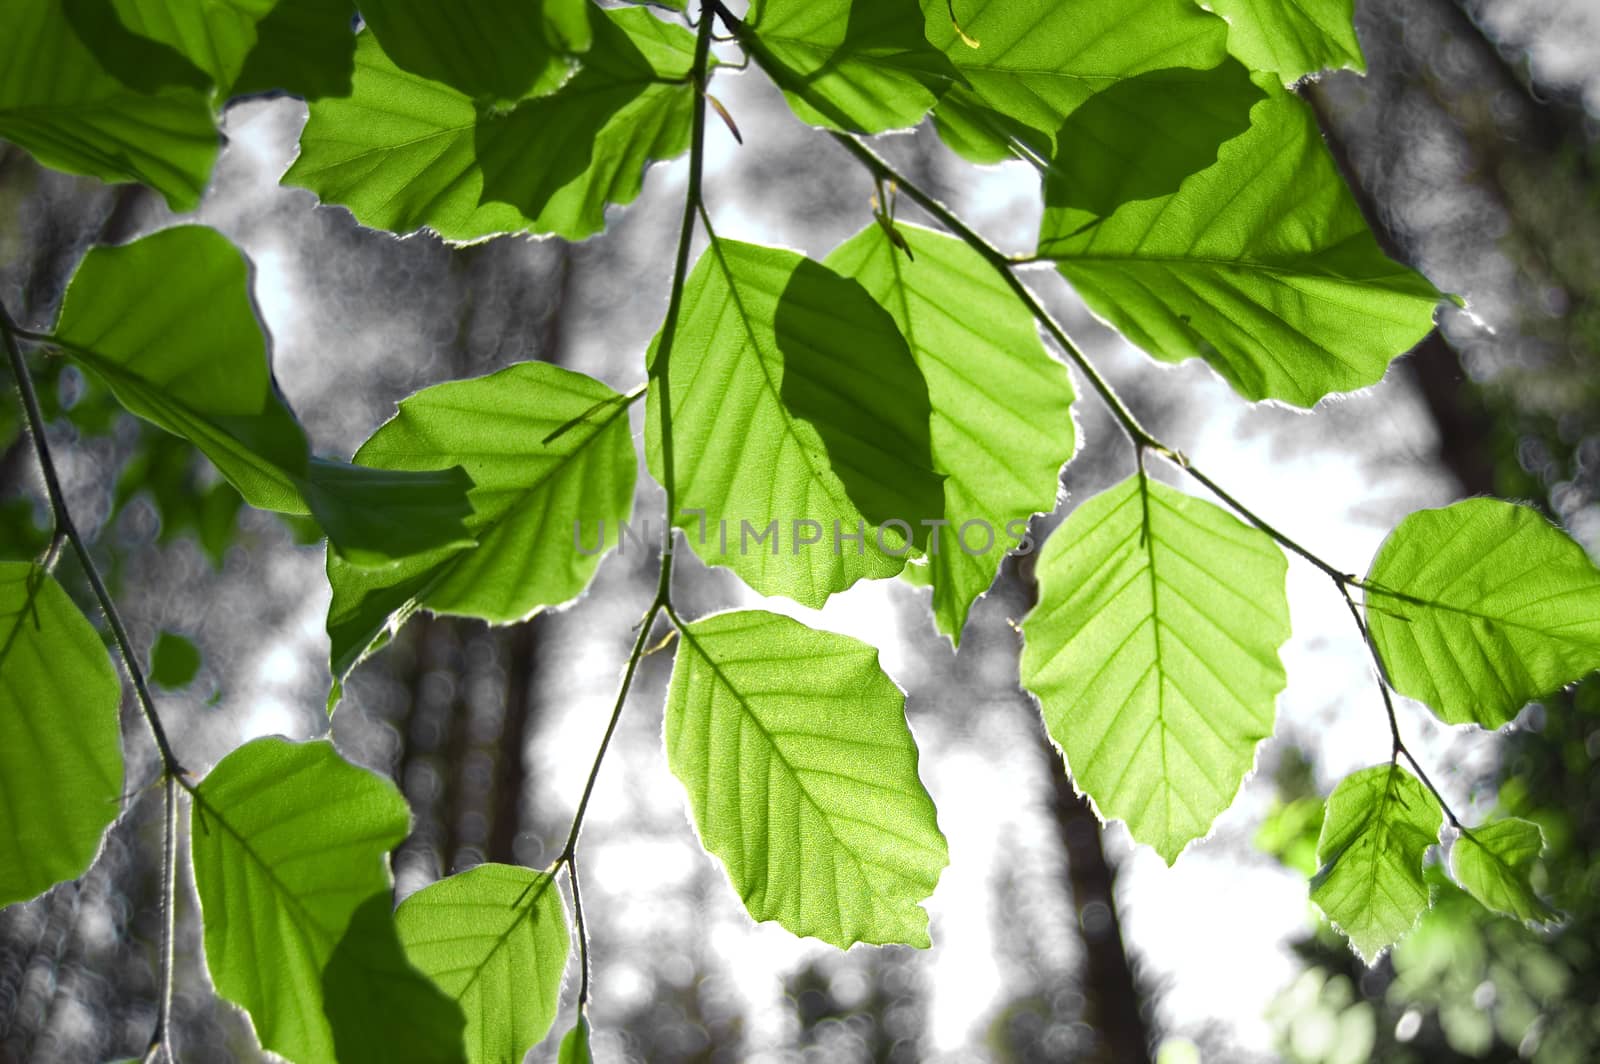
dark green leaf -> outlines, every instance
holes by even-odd
[[[1435,800],[1417,779],[1392,763],[1366,768],[1343,779],[1329,798],[1317,852],[1320,869],[1312,880],[1311,899],[1349,939],[1363,960],[1373,965],[1382,953],[1412,929],[1430,901],[1423,877],[1422,861],[1428,847],[1436,843],[1443,816]]]
[[[587,51],[591,43],[588,0],[476,0],[447,4],[432,0],[359,0],[362,17],[389,57],[404,71],[445,84],[469,97],[497,104],[514,102],[528,95],[552,92],[566,79],[573,66],[570,56]]]
[[[728,567],[762,594],[783,594],[814,608],[862,578],[885,578],[900,572],[911,547],[925,547],[931,522],[943,517],[943,479],[931,468],[929,388],[895,323],[861,286],[794,252],[718,239],[707,249],[688,279],[671,352],[669,379],[663,382],[659,334],[652,348],[646,436],[650,469],[660,483],[671,483],[679,512],[673,518],[704,562]],[[668,473],[660,441],[668,429],[660,400],[663,387],[670,393],[674,468]]]
[[[1475,723],[1493,729],[1510,722],[1529,700],[1543,696],[1600,668],[1600,573],[1582,547],[1532,509],[1481,497],[1410,515],[1392,532],[1376,556],[1368,579],[1367,616],[1374,642],[1394,689],[1429,705],[1447,724]]]
[[[279,90],[313,100],[326,96],[349,96],[356,48],[353,23],[355,7],[351,0],[279,0],[257,26],[257,39],[231,92],[237,95]]]
[[[478,1064],[518,1061],[547,1034],[558,1010],[562,978],[569,951],[569,934],[561,898],[549,874],[500,864],[485,864],[444,879],[408,897],[394,916],[408,958],[460,1007],[466,1018],[465,1039],[468,1061]]]
[[[156,684],[173,689],[183,688],[193,681],[202,662],[199,648],[190,640],[180,635],[163,630],[158,635],[151,653],[150,677]]]
[[[329,553],[328,574],[333,593],[328,619],[334,677],[341,679],[373,643],[419,608],[506,624],[576,597],[589,582],[605,550],[617,545],[620,524],[630,514],[637,465],[624,398],[594,379],[547,364],[528,362],[476,380],[448,382],[404,399],[396,416],[379,429],[355,456],[358,463],[380,469],[421,470],[463,466],[474,481],[467,527],[477,546],[432,550],[383,569],[360,569]],[[546,443],[544,439],[575,420],[575,424]]]
[[[99,0],[108,10],[101,16],[115,18],[132,33],[174,49],[207,75],[211,82],[224,96],[235,82],[257,40],[257,23],[274,8],[276,0]]]
[[[252,505],[291,514],[313,514],[338,549],[362,564],[375,564],[434,546],[470,543],[461,520],[471,510],[465,494],[471,483],[461,471],[400,475],[311,458],[305,434],[276,387],[269,365],[266,341],[251,304],[247,260],[220,233],[200,226],[169,228],[122,247],[96,247],[85,256],[67,290],[55,334],[76,361],[104,378],[121,403],[135,414],[196,444]]]
[[[915,126],[959,75],[948,59],[925,39],[918,0],[755,0],[739,39],[785,93],[796,114],[808,123],[846,131],[873,133]]]
[[[1287,682],[1277,651],[1290,635],[1285,559],[1271,539],[1220,508],[1140,475],[1081,504],[1047,542],[1038,563],[1039,603],[1023,622],[1022,681],[1040,701],[1047,729],[1065,756],[1076,785],[1104,816],[1124,819],[1134,839],[1152,846],[1169,864],[1229,806],[1254,763],[1257,745],[1273,730],[1276,698]]]
[[[1307,408],[1329,393],[1355,390],[1381,380],[1391,361],[1428,333],[1439,294],[1424,278],[1384,257],[1322,141],[1312,112],[1268,77],[1257,75],[1257,85],[1268,97],[1254,106],[1250,131],[1223,146],[1216,164],[1192,176],[1172,195],[1126,203],[1104,217],[1081,207],[1082,196],[1053,178],[1046,181],[1046,208],[1039,253],[1053,259],[1087,304],[1147,352],[1170,362],[1201,356],[1246,399],[1276,399]]]
[[[224,758],[195,790],[190,834],[196,886],[203,914],[206,962],[219,994],[249,1011],[262,1046],[302,1064],[325,1061],[461,1061],[464,1020],[460,1008],[406,962],[391,910],[387,855],[408,833],[410,816],[405,800],[389,782],[344,761],[328,742],[291,743],[276,737],[247,743]]]
[[[206,91],[194,86],[143,93],[129,87],[107,70],[74,31],[60,0],[7,0],[4,37],[0,39],[0,136],[22,147],[44,165],[117,183],[142,182],[159,191],[173,211],[185,211],[197,206],[218,154],[219,139]]]
[[[905,720],[903,692],[879,668],[876,649],[851,638],[808,628],[795,620],[759,611],[721,613],[684,626],[667,701],[665,728],[668,763],[685,787],[705,847],[720,859],[754,919],[777,921],[794,934],[814,936],[842,949],[858,942],[928,946],[927,914],[918,903],[931,894],[949,857],[934,807],[918,776],[918,750]]]
[[[1030,515],[1055,508],[1061,468],[1073,455],[1076,443],[1071,411],[1074,394],[1065,366],[1050,357],[1039,338],[1031,313],[980,255],[955,238],[903,223],[896,228],[911,253],[896,246],[882,225],[873,224],[834,251],[825,264],[858,281],[894,317],[926,382],[931,406],[931,454],[934,471],[944,476],[944,514],[949,523],[936,543],[930,536],[928,566],[908,566],[906,572],[926,573],[932,585],[934,613],[939,629],[958,644],[970,606],[992,583],[1007,549],[1019,543]]]
[[[1560,917],[1534,890],[1530,876],[1544,846],[1543,834],[1537,824],[1517,818],[1509,818],[1482,825],[1462,834],[1452,843],[1450,855],[1452,872],[1461,886],[1486,907],[1534,925],[1552,922]]]
[[[98,851],[104,831],[117,815],[124,782],[118,716],[121,688],[99,635],[53,578],[30,563],[0,562],[0,907],[36,896],[57,883],[83,874]]]
[[[1286,85],[1324,69],[1349,69],[1365,73],[1365,62],[1353,25],[1354,0],[1203,0],[1204,6],[1229,20],[1229,50],[1253,69],[1278,73]]]

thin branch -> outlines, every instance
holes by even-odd
[[[173,1004],[176,921],[175,905],[176,901],[178,815],[177,777],[169,773],[163,780],[163,806],[164,822],[162,884],[162,919],[160,949],[159,996],[156,1026],[144,1059],[149,1064],[153,1064],[163,1056],[170,1062],[175,1059],[170,1044],[172,1008]]]
[[[569,859],[566,864],[571,891],[580,952],[580,986],[577,1001],[577,1009],[581,1017],[588,1004],[590,992],[590,972],[589,945],[581,894],[577,862],[573,859]]]

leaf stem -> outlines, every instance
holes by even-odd
[[[28,367],[17,341],[19,334],[37,342],[51,342],[17,328],[4,305],[0,305],[0,328],[19,393],[52,510],[55,527],[48,559],[57,556],[62,536],[71,543],[110,628],[125,667],[133,683],[142,713],[160,754],[164,779],[163,876],[161,906],[162,929],[157,1022],[144,1060],[173,1059],[170,1043],[176,903],[177,786],[188,788],[183,769],[167,737],[130,638],[104,580],[73,521],[50,452],[43,415]]]

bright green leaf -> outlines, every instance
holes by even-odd
[[[1201,356],[1242,395],[1253,400],[1272,398],[1307,408],[1329,393],[1355,390],[1381,380],[1392,360],[1429,332],[1439,293],[1424,278],[1384,257],[1323,143],[1311,110],[1271,80],[1258,75],[1257,84],[1268,96],[1253,108],[1251,131],[1223,145],[1217,163],[1190,178],[1172,195],[1126,203],[1105,217],[1076,206],[1073,192],[1048,179],[1039,254],[1053,259],[1087,304],[1146,351],[1168,362]]]
[[[630,514],[637,466],[624,397],[589,377],[544,363],[528,362],[473,380],[455,381],[428,388],[401,402],[398,412],[356,454],[357,464],[392,470],[427,470],[463,466],[474,482],[467,528],[477,546],[431,550],[382,569],[355,567],[329,552],[328,575],[333,592],[328,619],[334,677],[341,679],[377,639],[419,608],[503,624],[524,619],[539,609],[576,598],[592,577],[604,551],[617,545],[620,524]],[[544,439],[570,423],[570,427],[546,443]]]
[[[1543,696],[1600,668],[1600,572],[1580,546],[1532,509],[1493,499],[1479,498],[1411,514],[1386,538],[1367,579],[1367,617],[1375,644],[1394,689],[1429,705],[1445,722],[1497,728],[1513,719],[1529,700]]]
[[[172,689],[183,688],[193,681],[200,667],[201,657],[198,647],[190,640],[180,635],[163,630],[158,635],[151,652],[150,677],[156,684]]]
[[[57,883],[83,874],[98,851],[105,830],[118,814],[124,779],[118,716],[121,687],[97,632],[52,577],[30,563],[0,562],[0,907],[36,896]]]
[[[931,409],[931,454],[934,471],[944,476],[944,512],[949,523],[936,544],[930,536],[928,573],[933,587],[933,610],[939,629],[957,643],[972,603],[992,584],[1006,550],[1020,542],[1030,515],[1055,508],[1061,468],[1074,454],[1075,436],[1071,413],[1074,394],[1066,368],[1046,352],[1030,312],[980,255],[955,238],[903,223],[896,227],[912,254],[897,248],[881,225],[873,224],[834,251],[825,264],[860,283],[894,317],[927,384]]]
[[[528,95],[552,92],[567,78],[572,66],[571,55],[587,51],[591,43],[588,0],[475,0],[446,4],[433,0],[358,0],[363,20],[398,67],[418,76],[441,82],[469,97],[497,104],[514,102]]]
[[[595,11],[591,18],[595,43],[586,66],[554,95],[527,100],[507,114],[482,114],[466,94],[401,70],[385,55],[369,32],[359,35],[352,95],[313,102],[300,142],[300,155],[282,180],[315,191],[325,202],[346,205],[362,224],[403,234],[425,226],[447,239],[466,242],[526,230],[580,240],[603,229],[606,204],[628,204],[639,194],[646,165],[680,154],[688,147],[695,93],[688,79],[695,41],[688,32],[638,9]]]
[[[1428,847],[1436,843],[1443,818],[1436,801],[1416,778],[1393,763],[1363,769],[1343,779],[1330,796],[1316,854],[1321,866],[1311,883],[1311,899],[1349,939],[1363,960],[1373,965],[1382,953],[1410,931],[1429,904],[1429,894],[1423,878],[1423,857]]]
[[[1219,508],[1138,474],[1082,504],[1048,540],[1038,562],[1039,603],[1023,622],[1022,683],[1040,700],[1047,729],[1064,754],[1076,784],[1104,817],[1124,819],[1134,839],[1152,846],[1169,864],[1229,806],[1253,764],[1257,746],[1273,729],[1276,698],[1287,682],[1277,651],[1291,633],[1284,581],[1288,564],[1270,538]]]
[[[237,79],[257,39],[257,24],[275,5],[276,0],[107,0],[111,15],[131,32],[173,48],[201,69],[222,93],[226,94]]]
[[[808,628],[794,620],[758,611],[722,613],[684,626],[667,700],[665,734],[669,765],[684,785],[702,841],[721,861],[754,919],[777,921],[797,936],[813,936],[843,949],[856,942],[929,945],[926,913],[918,903],[931,894],[949,857],[932,802],[918,778],[918,749],[905,721],[903,693],[879,667],[875,648],[851,638]]]
[[[921,0],[928,40],[944,51],[965,81],[943,97],[935,112],[939,134],[960,153],[978,162],[995,162],[1021,155],[1050,168],[1068,167],[1074,186],[1081,176],[1111,169],[1125,170],[1134,181],[1162,192],[1174,190],[1182,177],[1213,162],[1219,144],[1247,128],[1249,106],[1257,96],[1244,69],[1228,61],[1225,23],[1184,0],[1106,0],[1070,4],[1040,0],[982,4],[961,0],[953,5],[963,32],[980,43],[971,48],[952,22],[949,0]],[[1106,96],[1090,111],[1082,107],[1097,96]]]
[[[911,546],[925,546],[930,524],[943,515],[942,483],[931,464],[928,387],[893,320],[859,285],[794,252],[718,239],[705,251],[686,283],[666,380],[659,359],[660,335],[652,347],[646,438],[650,469],[660,483],[671,483],[678,511],[673,518],[706,563],[727,566],[762,594],[783,594],[814,608],[862,578],[885,578],[899,573]],[[663,390],[671,394],[672,471],[665,469]]]
[[[845,131],[872,133],[915,126],[959,75],[948,59],[926,40],[916,0],[755,0],[748,21],[738,27],[741,42],[782,89],[795,113],[807,123]]]
[[[549,874],[500,864],[484,864],[439,881],[408,897],[394,916],[408,958],[459,1005],[466,1018],[465,1039],[468,1061],[478,1064],[518,1061],[549,1031],[558,1009],[562,977],[569,953],[569,934],[561,898]]]
[[[1544,846],[1543,835],[1538,825],[1523,819],[1509,818],[1482,825],[1460,835],[1450,847],[1451,869],[1456,879],[1471,895],[1488,908],[1514,917],[1530,924],[1542,924],[1557,920],[1558,914],[1538,896],[1531,882],[1530,873]]]
[[[203,916],[205,959],[218,993],[249,1011],[262,1046],[301,1064],[329,1061],[461,1061],[462,1011],[407,962],[391,912],[387,855],[409,832],[407,803],[391,783],[342,759],[328,742],[291,743],[276,737],[255,740],[229,754],[206,776],[194,793],[190,833],[195,881]]]
[[[1229,50],[1252,69],[1277,73],[1286,85],[1324,69],[1348,69],[1365,73],[1365,62],[1353,23],[1354,0],[1201,0],[1204,6],[1229,20]]]
[[[590,1024],[586,1016],[580,1015],[576,1023],[563,1038],[559,1047],[558,1064],[593,1064],[593,1057],[590,1044],[591,1038]]]
[[[363,564],[373,564],[443,544],[469,543],[461,521],[470,508],[464,493],[470,485],[461,470],[422,474],[397,474],[311,458],[305,433],[279,393],[269,367],[266,340],[249,297],[249,263],[220,233],[205,227],[181,225],[119,247],[95,247],[85,256],[66,292],[54,335],[77,362],[101,376],[127,410],[194,443],[253,506],[293,514],[313,514],[337,548]]]
[[[198,87],[167,88],[150,94],[133,90],[104,67],[74,30],[60,0],[9,0],[5,16],[5,34],[0,40],[0,136],[26,150],[46,166],[115,183],[142,182],[161,192],[171,210],[180,212],[195,208],[208,182],[220,144],[207,94]]]

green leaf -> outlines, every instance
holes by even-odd
[[[1225,23],[1184,0],[1099,0],[1093,4],[957,2],[952,8],[962,24],[958,33],[948,0],[922,0],[928,39],[948,56],[965,82],[947,93],[934,112],[941,137],[959,152],[976,162],[996,162],[1017,156],[1031,159],[1048,170],[1063,168],[1070,188],[1087,176],[1104,187],[1106,171],[1124,171],[1135,184],[1162,192],[1175,190],[1181,178],[1213,162],[1218,145],[1247,128],[1249,106],[1258,97],[1242,67],[1227,60]],[[962,38],[962,32],[980,43],[975,49]],[[1085,111],[1086,103],[1105,97]]]
[[[791,619],[757,611],[722,613],[684,626],[667,699],[665,733],[669,765],[684,785],[702,841],[724,864],[733,884],[756,921],[776,920],[791,932],[845,948],[856,942],[929,946],[926,912],[917,904],[931,894],[949,858],[932,801],[918,779],[918,749],[905,721],[903,693],[878,665],[876,649],[855,639],[811,629]]]
[[[1039,699],[1050,736],[1061,747],[1076,784],[1104,817],[1124,819],[1134,839],[1152,846],[1169,864],[1229,806],[1253,765],[1257,746],[1273,729],[1276,698],[1287,682],[1277,651],[1291,633],[1285,585],[1287,562],[1269,537],[1214,506],[1138,474],[1080,505],[1048,540],[1038,562],[1039,603],[1023,622],[1022,684]]]
[[[81,876],[96,855],[106,828],[117,816],[124,783],[118,716],[121,686],[98,634],[51,575],[26,562],[4,562],[0,564],[0,906],[32,898],[61,881]]]
[[[327,628],[332,641],[332,672],[341,679],[372,645],[419,608],[503,624],[525,619],[541,608],[570,601],[588,585],[604,551],[617,545],[620,525],[631,511],[637,464],[624,397],[589,377],[544,363],[528,362],[473,380],[455,381],[428,388],[401,402],[398,413],[362,446],[355,458],[363,466],[402,471],[464,467],[474,483],[467,526],[476,546],[431,550],[382,569],[355,567],[330,551],[327,570],[332,592]]]
[[[704,562],[729,567],[755,590],[816,607],[862,578],[886,578],[902,570],[910,546],[926,546],[930,521],[943,516],[943,487],[931,464],[928,387],[893,320],[858,284],[795,252],[714,239],[688,278],[671,351],[669,380],[663,378],[659,334],[652,348],[646,439],[650,470],[660,483],[670,483],[678,511],[673,518]],[[660,441],[671,431],[674,465],[668,474]],[[661,392],[671,394],[670,423],[664,415]]]
[[[156,684],[172,689],[183,688],[193,681],[200,667],[201,657],[198,647],[190,640],[180,635],[163,630],[158,635],[151,652],[150,677]]]
[[[1228,19],[1230,51],[1253,69],[1278,73],[1286,86],[1323,69],[1349,69],[1365,74],[1365,62],[1353,22],[1355,0],[1202,0],[1205,7]]]
[[[1257,84],[1268,96],[1253,108],[1251,130],[1222,146],[1217,163],[1188,179],[1172,195],[1126,203],[1104,217],[1074,205],[1074,192],[1049,179],[1039,251],[1059,268],[1091,308],[1152,355],[1171,362],[1201,356],[1243,396],[1309,407],[1329,393],[1358,389],[1381,380],[1391,360],[1427,335],[1439,294],[1424,278],[1384,257],[1327,152],[1310,110],[1270,79],[1257,75]]]
[[[588,18],[589,0],[471,0],[465,3],[442,4],[435,0],[360,0],[361,14],[367,26],[399,68],[422,77],[438,81],[472,98],[495,104],[514,102],[527,95],[551,92],[565,80],[572,68],[571,55],[589,50],[592,38]]]
[[[950,61],[925,38],[917,0],[755,0],[747,22],[735,24],[740,41],[781,88],[795,113],[805,122],[829,128],[868,134],[915,126],[959,75]]]
[[[590,1044],[590,1025],[586,1016],[580,1015],[576,1023],[561,1040],[558,1056],[558,1064],[593,1064],[593,1057]]]
[[[198,87],[169,88],[147,94],[129,87],[107,70],[76,33],[60,0],[9,0],[6,13],[6,32],[0,47],[0,136],[24,149],[46,166],[115,183],[143,182],[160,192],[173,212],[193,210],[207,185],[219,148],[219,138],[206,92]]]
[[[1007,549],[1020,542],[1030,515],[1055,508],[1061,467],[1073,456],[1076,443],[1071,411],[1074,394],[1067,369],[1045,351],[1030,311],[979,254],[954,237],[901,223],[895,227],[911,253],[898,249],[882,226],[874,223],[830,254],[825,264],[859,281],[896,321],[926,382],[931,406],[930,438],[933,469],[944,476],[944,512],[950,524],[930,546],[927,572],[933,587],[933,610],[939,628],[957,644],[972,603],[991,586]]]
[[[470,242],[498,234],[529,230],[579,240],[602,230],[606,204],[627,204],[639,195],[645,166],[687,150],[695,96],[689,78],[695,39],[681,27],[670,25],[639,9],[594,11],[591,16],[594,44],[585,68],[554,94],[525,101],[507,114],[481,114],[470,97],[445,85],[403,71],[385,55],[369,32],[359,35],[351,96],[314,102],[300,140],[300,154],[282,180],[312,190],[326,202],[347,206],[362,224],[403,234],[426,226],[448,240]]]
[[[276,0],[105,0],[109,15],[119,20],[130,32],[173,48],[204,72],[224,97],[237,79],[257,39],[257,23],[275,7]]]
[[[1600,572],[1580,546],[1531,508],[1479,497],[1409,515],[1383,542],[1367,579],[1367,620],[1390,682],[1397,691],[1427,704],[1448,724],[1476,723],[1492,730],[1510,722],[1529,700],[1541,697],[1600,668]]]
[[[205,959],[218,993],[249,1011],[262,1047],[304,1064],[326,1061],[461,1061],[461,1009],[406,962],[391,911],[387,853],[407,836],[410,818],[407,803],[391,783],[343,760],[328,742],[293,743],[273,737],[254,740],[226,756],[195,789],[190,833],[195,880],[203,916]]]
[[[1558,919],[1560,915],[1541,899],[1533,888],[1530,874],[1544,846],[1544,837],[1537,824],[1518,818],[1508,818],[1479,826],[1461,834],[1452,844],[1450,854],[1452,873],[1463,888],[1486,907],[1534,925],[1549,923]]]
[[[411,961],[459,1005],[466,1018],[465,1039],[468,1061],[487,1064],[520,1060],[549,1031],[558,1009],[562,977],[569,953],[569,934],[561,898],[548,873],[498,864],[484,864],[439,881],[408,897],[395,914],[400,938]]]
[[[354,20],[355,6],[350,0],[279,0],[257,26],[257,39],[231,92],[237,95],[279,90],[310,100],[350,94],[355,52]]]
[[[1330,796],[1317,850],[1320,867],[1311,884],[1311,899],[1349,939],[1365,963],[1374,964],[1382,953],[1410,931],[1429,904],[1429,893],[1423,879],[1423,856],[1436,841],[1444,817],[1435,800],[1417,779],[1392,763],[1364,769],[1343,779]]]
[[[266,342],[249,297],[249,262],[223,235],[204,227],[180,225],[120,247],[95,247],[84,257],[67,290],[54,335],[76,362],[102,377],[129,411],[194,443],[253,506],[293,514],[313,514],[338,549],[360,563],[373,564],[443,544],[470,543],[461,521],[470,508],[464,493],[470,485],[462,471],[400,475],[311,458],[305,433],[278,391],[269,366]]]

